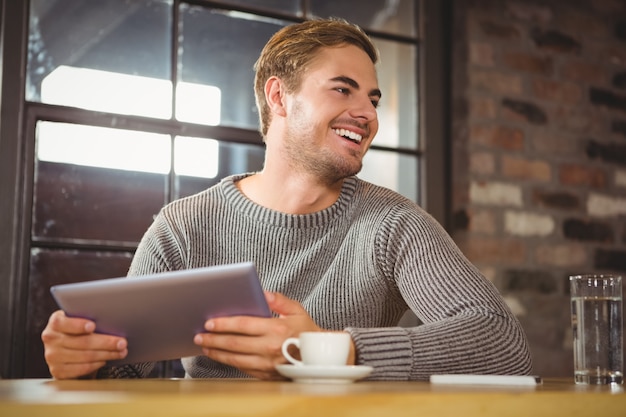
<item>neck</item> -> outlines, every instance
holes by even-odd
[[[237,185],[246,197],[258,204],[267,208],[289,214],[307,214],[326,209],[336,202],[340,194],[343,183],[343,180],[331,185],[322,184],[314,178],[303,174],[285,173],[265,169],[258,173],[240,180]]]

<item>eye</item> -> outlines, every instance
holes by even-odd
[[[350,89],[345,87],[337,87],[336,90],[337,91],[342,94],[346,95],[350,93]]]
[[[377,99],[373,99],[372,98],[371,103],[375,109],[378,109],[380,104],[380,101]]]

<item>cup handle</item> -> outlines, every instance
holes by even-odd
[[[303,362],[295,358],[289,354],[288,349],[291,344],[295,345],[299,350],[300,346],[300,340],[297,338],[288,338],[283,342],[281,350],[284,357],[291,363],[299,366],[303,365]]]

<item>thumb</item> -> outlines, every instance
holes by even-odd
[[[308,315],[308,314],[302,305],[298,302],[287,297],[280,293],[266,291],[265,294],[267,302],[269,307],[273,312],[277,313],[281,316]]]

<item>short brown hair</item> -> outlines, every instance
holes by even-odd
[[[275,33],[266,44],[254,66],[255,73],[255,96],[260,119],[260,133],[265,137],[271,117],[271,113],[265,99],[264,87],[267,80],[273,76],[279,77],[285,84],[288,92],[296,92],[300,86],[302,75],[310,61],[314,58],[317,50],[324,47],[335,47],[345,45],[354,45],[365,51],[375,65],[378,60],[378,52],[370,39],[361,28],[342,19],[332,18],[330,19],[317,19],[287,26]]]

